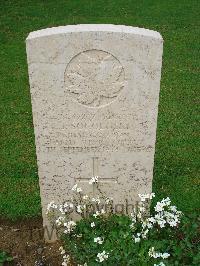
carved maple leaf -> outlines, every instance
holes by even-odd
[[[101,51],[93,50],[96,52],[89,53],[90,51],[83,53],[76,58],[76,62],[72,64],[66,75],[68,81],[67,89],[70,93],[75,94],[77,101],[83,104],[95,106],[99,106],[102,100],[108,98],[113,98],[117,96],[119,92],[124,86],[123,77],[123,68],[117,59],[111,55],[105,52]]]

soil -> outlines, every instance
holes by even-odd
[[[59,248],[61,245],[58,241],[54,243],[49,244],[44,242],[43,234],[42,219],[29,219],[21,221],[13,222],[6,220],[0,220],[0,251],[4,251],[11,255],[14,259],[13,262],[7,262],[2,265],[4,266],[8,265],[25,266],[58,266],[62,264]]]

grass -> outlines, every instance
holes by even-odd
[[[25,48],[25,39],[29,32],[44,28],[61,25],[87,23],[103,23],[122,24],[148,28],[159,31],[164,39],[164,50],[157,137],[153,189],[157,194],[157,199],[168,195],[180,209],[186,212],[191,212],[198,209],[200,205],[200,175],[198,171],[199,164],[198,149],[198,136],[197,132],[198,120],[198,86],[199,78],[198,73],[199,45],[199,14],[200,2],[192,0],[170,0],[166,1],[158,0],[123,0],[108,1],[98,0],[94,1],[82,0],[35,1],[21,0],[0,1],[0,96],[1,100],[0,109],[1,114],[0,119],[0,139],[1,143],[0,156],[0,215],[5,218],[16,219],[22,217],[33,217],[41,214],[38,180],[30,99]]]

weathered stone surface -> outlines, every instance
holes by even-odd
[[[146,193],[151,192],[158,106],[162,57],[162,38],[158,32],[126,26],[104,25],[75,25],[46,29],[30,33],[27,39],[27,52],[35,137],[44,221],[44,225],[48,224],[45,213],[47,204],[53,200],[61,202],[71,195],[71,187],[76,183],[80,183],[84,190],[89,193],[92,189],[87,182],[94,175],[99,175],[101,189],[113,197],[116,203],[124,203],[126,198],[131,204],[136,201],[138,193]]]

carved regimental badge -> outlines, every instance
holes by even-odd
[[[109,53],[104,51],[98,50],[89,50],[81,53],[75,56],[69,63],[66,69],[65,74],[65,84],[67,92],[79,103],[91,107],[97,107],[105,105],[114,101],[124,86],[124,70],[119,60]]]

